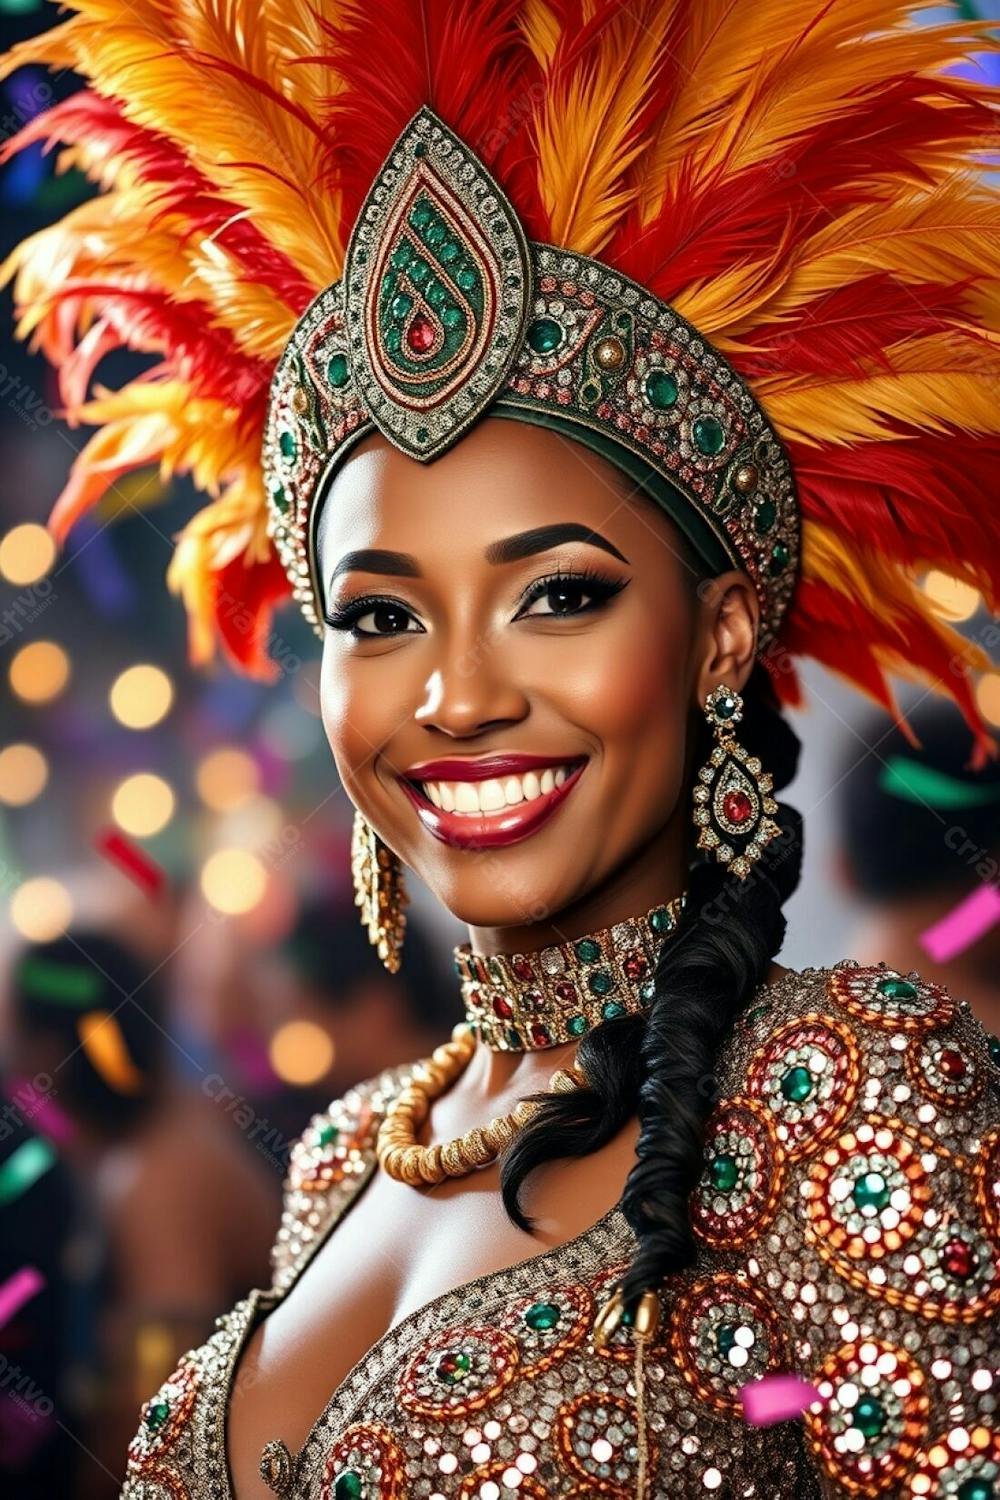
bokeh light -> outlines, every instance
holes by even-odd
[[[55,642],[42,640],[27,644],[16,653],[10,665],[10,683],[12,691],[25,702],[44,703],[56,697],[65,687],[70,675],[70,663],[66,652]]]
[[[69,892],[61,882],[50,877],[34,877],[22,883],[13,894],[10,905],[10,918],[14,927],[27,941],[37,942],[52,941],[66,932],[73,917],[73,904]]]
[[[0,750],[0,801],[10,806],[23,806],[34,800],[43,790],[48,780],[48,764],[46,758],[38,748],[28,743],[15,743]]]
[[[152,664],[137,664],[121,672],[111,687],[109,698],[112,713],[126,727],[138,730],[147,729],[162,721],[172,705],[174,693],[172,681],[163,670]]]
[[[24,586],[36,583],[48,573],[56,556],[56,548],[53,538],[44,527],[35,523],[26,523],[13,527],[0,541],[0,576],[13,585]]]
[[[986,672],[979,679],[976,686],[976,701],[984,719],[994,726],[1000,726],[1000,672]]]
[[[971,618],[981,606],[981,594],[974,587],[939,570],[929,570],[923,581],[923,588],[934,611],[940,618],[955,623]]]
[[[263,898],[267,888],[268,879],[265,865],[256,855],[247,850],[228,848],[217,851],[206,860],[201,873],[201,889],[207,901],[219,912],[228,915],[241,915],[253,910]]]
[[[256,794],[259,786],[259,769],[252,756],[237,747],[225,746],[213,751],[202,759],[197,768],[196,775],[197,790],[204,803],[213,811],[226,812],[241,806]]]
[[[169,784],[155,773],[137,773],[122,781],[113,795],[111,809],[114,820],[124,832],[137,837],[149,837],[161,831],[172,817],[175,806],[175,795]]]
[[[328,1032],[316,1023],[306,1020],[296,1020],[285,1023],[274,1034],[270,1042],[269,1057],[274,1072],[286,1083],[298,1086],[307,1086],[318,1082],[329,1073],[333,1063],[335,1051],[333,1042]]]

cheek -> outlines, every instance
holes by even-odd
[[[373,756],[384,742],[390,729],[391,695],[379,685],[371,667],[379,664],[353,658],[336,642],[324,644],[320,686],[321,716],[339,775],[349,794],[357,783],[372,773]]]

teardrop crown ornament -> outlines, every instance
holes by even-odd
[[[693,795],[694,804],[693,819],[699,831],[697,847],[706,850],[743,880],[768,843],[781,834],[773,816],[778,806],[771,794],[773,783],[771,775],[762,771],[760,758],[750,755],[736,739],[732,730],[742,720],[743,700],[736,691],[719,684],[705,699],[704,710],[717,740],[706,765],[700,768]]]

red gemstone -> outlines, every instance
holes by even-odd
[[[434,326],[426,315],[418,313],[412,320],[407,331],[407,341],[412,351],[419,353],[425,353],[433,346],[436,336]]]
[[[531,990],[525,992],[522,998],[522,1003],[525,1008],[529,1010],[538,1010],[543,1006],[544,1002],[542,994],[536,990]]]
[[[953,1049],[943,1049],[940,1053],[938,1059],[939,1065],[943,1073],[952,1078],[958,1080],[964,1079],[968,1070],[966,1059],[957,1051]]]
[[[751,816],[753,812],[753,805],[747,793],[741,790],[731,790],[724,795],[722,803],[722,812],[729,823],[737,825],[746,822]]]
[[[577,991],[575,986],[569,981],[561,981],[555,985],[555,996],[562,1001],[569,1003],[575,1002],[577,998]]]
[[[955,1239],[949,1242],[944,1248],[940,1259],[947,1274],[958,1280],[965,1281],[973,1274],[976,1266],[976,1258],[970,1246],[962,1240]]]
[[[647,965],[645,956],[641,953],[630,953],[624,960],[623,967],[625,974],[631,978],[636,978],[645,972]]]
[[[537,1023],[533,1023],[530,1029],[533,1043],[537,1046],[546,1046],[551,1044],[551,1036],[547,1028]]]
[[[529,959],[522,955],[519,955],[512,958],[511,965],[517,977],[525,981],[531,980],[534,976],[531,964]]]
[[[492,1001],[492,1008],[495,1014],[502,1019],[507,1020],[513,1019],[514,1012],[507,1000],[502,995],[496,994]]]

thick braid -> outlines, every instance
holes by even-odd
[[[646,1290],[655,1290],[666,1276],[688,1267],[695,1253],[687,1202],[702,1170],[705,1124],[717,1096],[715,1073],[719,1052],[740,1013],[753,998],[785,936],[783,905],[799,881],[803,835],[799,813],[779,803],[780,838],[774,839],[743,882],[712,860],[691,867],[689,919],[675,941],[663,947],[655,976],[655,995],[642,1040],[643,1079],[638,1092],[639,1137],[636,1162],[626,1183],[621,1206],[638,1239],[638,1248],[621,1286],[623,1302],[630,1308]],[[776,792],[789,783],[797,767],[798,737],[777,710],[769,684],[759,667],[748,689],[739,739],[772,773]]]
[[[589,1086],[564,1094],[535,1096],[540,1108],[516,1136],[501,1161],[501,1190],[507,1214],[524,1230],[533,1227],[520,1206],[520,1190],[529,1172],[548,1161],[588,1155],[603,1146],[638,1112],[641,1127],[636,1164],[627,1181],[622,1206],[640,1241],[636,1256],[622,1286],[629,1301],[690,1261],[693,1251],[686,1200],[700,1173],[705,1122],[714,1100],[714,1068],[719,1047],[764,975],[784,936],[783,904],[798,882],[801,857],[801,824],[796,813],[780,805],[776,820],[783,829],[742,884],[713,861],[698,862],[690,872],[688,914],[678,934],[663,946],[655,978],[656,996],[647,1016],[621,1018],[598,1026],[582,1039],[576,1054]],[[799,746],[797,737],[778,711],[769,680],[759,665],[747,687],[740,739],[764,764],[779,791],[794,776]],[[695,764],[708,758],[712,737],[706,722]]]

